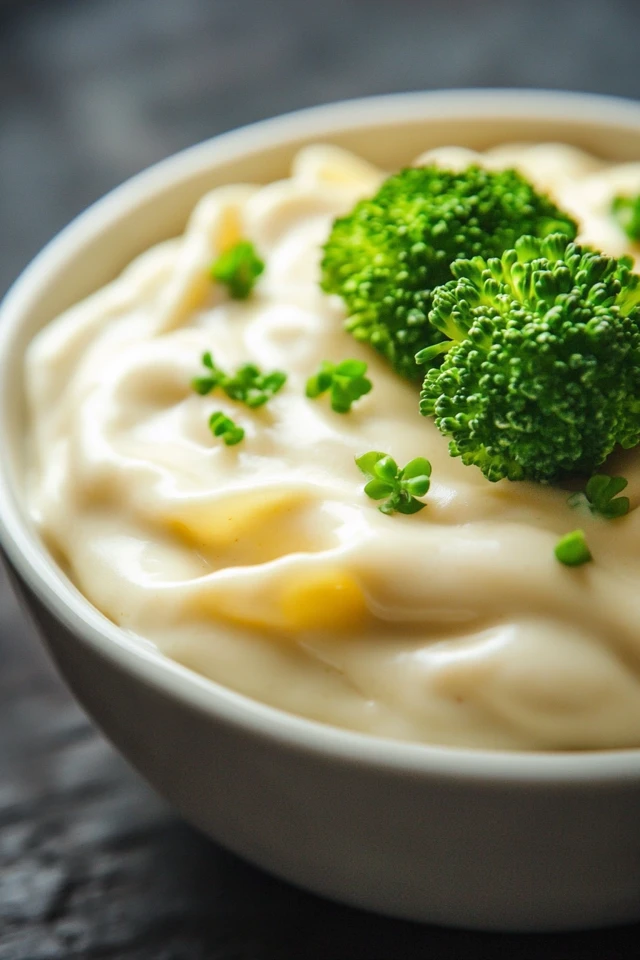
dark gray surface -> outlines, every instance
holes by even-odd
[[[639,97],[638,41],[640,11],[636,0],[512,2],[388,0],[238,0],[220,3],[203,0],[0,0],[0,289],[4,289],[31,256],[65,222],[103,192],[146,165],[190,143],[251,120],[316,103],[377,92],[451,86],[533,86],[591,90]],[[502,957],[512,960],[613,960],[640,957],[639,928],[573,936],[505,937],[440,931],[376,918],[331,905],[283,885],[233,858],[177,821],[97,733],[58,681],[39,643],[0,578],[0,960],[108,957],[130,960],[307,960],[487,960]]]

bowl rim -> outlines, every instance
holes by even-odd
[[[0,544],[14,570],[44,607],[80,642],[159,692],[259,739],[278,742],[281,747],[334,762],[355,763],[400,775],[533,784],[602,783],[640,780],[640,749],[551,752],[502,751],[407,742],[339,728],[292,714],[255,700],[185,668],[115,625],[97,610],[63,574],[36,535],[11,485],[4,445],[0,447]],[[285,145],[302,137],[324,138],[341,131],[379,124],[388,127],[412,121],[462,117],[545,120],[562,118],[640,131],[640,102],[597,94],[539,90],[497,89],[462,89],[389,94],[320,105],[261,121],[213,137],[158,162],[115,188],[80,214],[44,247],[11,286],[0,306],[0,385],[4,369],[12,363],[11,343],[39,288],[82,249],[86,241],[117,221],[132,206],[211,167],[274,145]],[[9,398],[0,389],[0,429],[5,421]]]

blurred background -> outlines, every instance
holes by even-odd
[[[489,86],[541,87],[591,91],[640,98],[640,0],[289,0],[0,0],[0,294],[42,245],[88,203],[147,165],[196,141],[253,120],[336,99],[402,90]],[[491,958],[565,960],[638,960],[640,931],[632,929],[580,936],[504,937],[439,931],[368,917],[296,891],[248,867],[178,822],[102,739],[62,687],[0,574],[0,960],[72,960],[97,957],[125,960],[415,960],[487,960]]]
[[[294,109],[343,98],[403,90],[474,86],[546,87],[596,91],[633,97],[640,95],[638,59],[640,4],[635,0],[281,0],[0,0],[0,288],[5,287],[29,257],[75,213],[113,186],[149,164],[189,144],[235,126]]]

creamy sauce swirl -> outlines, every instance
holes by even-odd
[[[385,174],[341,149],[317,146],[299,153],[290,178],[264,187],[245,185],[216,189],[199,202],[183,237],[161,244],[138,258],[118,279],[48,325],[30,344],[25,369],[31,420],[30,508],[42,536],[85,596],[115,623],[193,670],[261,701],[317,720],[382,736],[459,746],[536,750],[617,748],[640,745],[640,511],[640,455],[629,451],[607,467],[628,477],[632,512],[613,523],[568,509],[566,490],[525,483],[488,483],[477,470],[449,457],[446,440],[418,411],[416,387],[399,379],[378,356],[345,333],[342,303],[318,290],[319,251],[334,217],[374,191]],[[608,212],[614,193],[640,190],[640,164],[609,166],[566,145],[503,146],[481,155],[457,148],[440,148],[418,159],[455,167],[477,161],[491,167],[517,166],[580,220],[580,239],[615,255],[634,251]],[[400,463],[425,455],[434,467],[427,508],[415,516],[383,516],[366,496],[353,458],[373,448],[388,452]],[[265,407],[252,411],[218,392],[201,398],[189,386],[207,349],[224,369],[248,362],[288,372],[287,385]],[[322,361],[349,357],[366,359],[374,389],[343,416],[332,412],[326,399],[306,400],[305,382]],[[252,239],[268,265],[250,301],[233,303],[207,278],[210,261],[241,237]],[[563,568],[553,557],[558,536],[582,525],[597,562],[578,569]],[[206,426],[212,411],[221,409],[247,431],[244,442],[226,448]]]

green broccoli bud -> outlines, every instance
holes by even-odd
[[[390,515],[397,512],[406,515],[412,515],[422,510],[425,505],[418,498],[426,495],[430,487],[430,480],[432,469],[430,462],[421,456],[412,460],[402,469],[392,457],[380,451],[370,451],[355,459],[356,464],[368,481],[364,488],[364,493],[373,500],[384,500],[378,508],[383,514]]]
[[[434,416],[439,431],[451,437],[449,453],[479,467],[489,480],[524,479],[548,482],[567,474],[590,473],[619,445],[630,449],[640,442],[640,278],[631,272],[631,258],[613,259],[576,245],[560,234],[543,239],[523,237],[499,259],[458,260],[451,268],[456,278],[436,291],[430,322],[450,339],[421,350],[416,359],[429,365],[421,394],[421,413]]]
[[[325,360],[321,365],[319,371],[308,380],[306,386],[306,397],[314,399],[329,391],[331,398],[331,408],[338,413],[349,413],[353,403],[372,390],[372,382],[364,376],[368,366],[366,362],[353,359],[348,359],[335,364]]]
[[[619,195],[613,198],[611,210],[613,215],[627,236],[631,241],[636,243],[640,242],[640,193],[634,197]]]
[[[251,292],[258,278],[264,272],[265,264],[258,255],[253,244],[248,241],[240,241],[220,255],[210,268],[211,277],[227,286],[230,296],[234,299],[247,299]]]
[[[581,507],[586,503],[592,513],[610,519],[615,519],[625,515],[629,512],[630,504],[629,498],[625,496],[617,496],[629,485],[625,477],[613,477],[603,474],[595,474],[588,481],[584,492],[576,492],[569,497],[567,502],[572,507]]]
[[[238,426],[235,422],[221,411],[217,411],[212,414],[209,420],[209,426],[213,435],[217,437],[221,437],[226,446],[231,446],[236,445],[244,439],[245,432],[243,428]]]
[[[406,169],[386,180],[375,197],[360,201],[349,214],[336,220],[324,250],[322,265],[322,289],[341,296],[350,314],[346,326],[356,339],[370,344],[390,361],[398,373],[414,381],[422,378],[414,358],[417,350],[439,339],[428,320],[434,288],[451,280],[451,262],[476,255],[499,256],[523,234],[542,236],[561,231],[571,238],[576,237],[576,223],[514,170],[492,172],[473,165],[459,174],[431,166]]]
[[[563,536],[556,545],[555,550],[555,556],[562,563],[567,566],[579,566],[591,561],[593,559],[587,543],[584,531],[580,530],[575,530]]]

